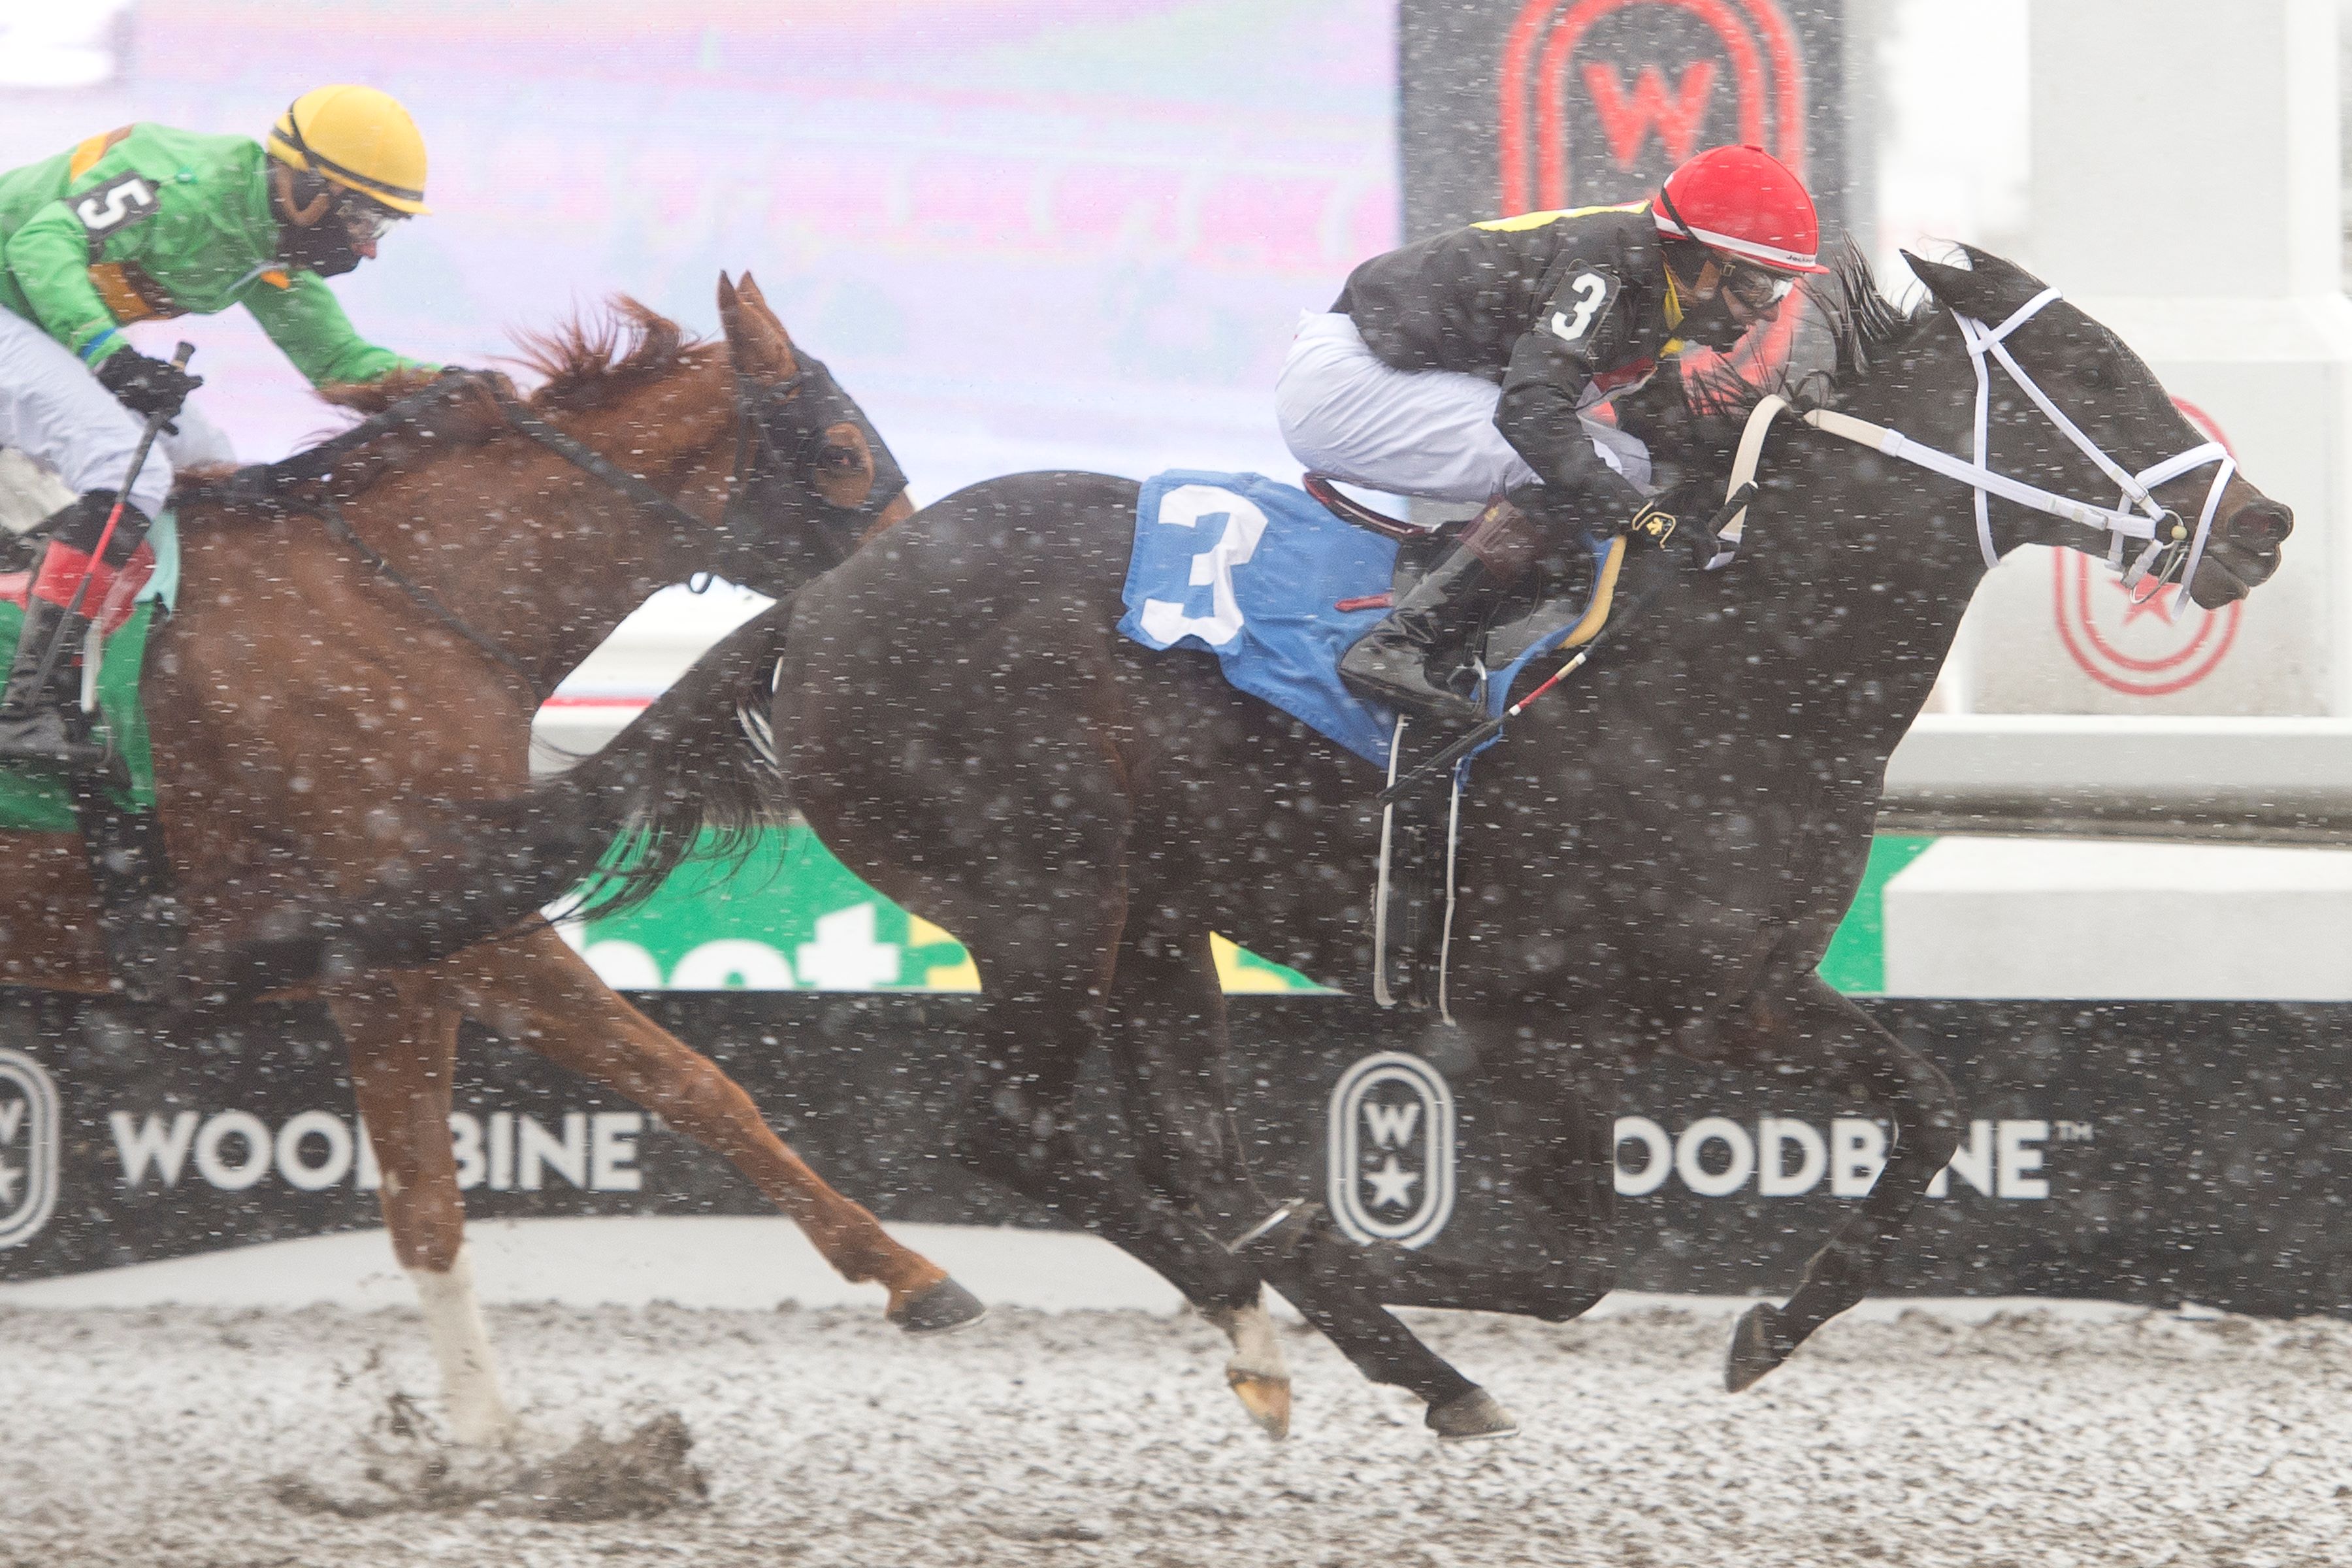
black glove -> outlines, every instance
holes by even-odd
[[[110,356],[97,367],[96,377],[124,406],[136,414],[151,416],[160,415],[168,419],[178,414],[189,394],[205,384],[203,379],[172,364],[125,347]]]
[[[1704,529],[1712,515],[1706,506],[1700,488],[1687,483],[1668,488],[1643,500],[1638,509],[1621,525],[1631,548],[1663,547],[1673,538]]]

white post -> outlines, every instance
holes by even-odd
[[[2019,258],[2137,349],[2176,395],[2204,412],[2238,455],[2247,479],[2296,512],[2284,570],[2231,618],[2136,609],[2096,572],[2084,587],[2074,563],[2029,551],[1994,575],[1979,600],[1966,684],[1977,710],[2352,715],[2352,304],[2344,298],[2336,7],[2333,0],[2043,0],[2030,11],[2032,144],[2030,251]]]

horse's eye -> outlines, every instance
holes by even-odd
[[[2088,390],[2106,390],[2114,385],[2114,379],[2104,363],[2092,361],[2080,368],[2076,373],[2078,383]]]

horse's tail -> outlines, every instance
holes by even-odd
[[[608,826],[604,853],[582,873],[565,913],[614,915],[646,901],[682,863],[716,863],[730,875],[752,855],[766,830],[782,825],[790,813],[789,793],[768,717],[776,666],[782,652],[791,607],[787,601],[761,613],[706,653],[687,674],[608,745],[537,792],[551,797],[550,807],[534,806],[531,797],[490,808],[528,819],[581,817]],[[563,829],[557,829],[555,849],[564,847]]]
[[[221,1005],[366,968],[421,966],[544,917],[615,913],[643,901],[688,859],[740,867],[767,827],[782,824],[790,807],[764,715],[790,611],[780,603],[719,643],[604,748],[520,796],[453,806],[439,829],[398,849],[358,896],[326,895],[284,901],[261,919],[187,951],[182,974],[198,1005]]]

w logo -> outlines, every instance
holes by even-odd
[[[1706,145],[1739,141],[1766,148],[1804,179],[1807,161],[1805,58],[1781,0],[1524,0],[1509,26],[1497,66],[1500,214],[1508,215],[1630,200],[1650,191],[1672,167]]]
[[[59,1158],[62,1137],[59,1098],[54,1080],[39,1064],[16,1049],[0,1047],[0,1250],[22,1245],[39,1233],[51,1216],[58,1196]]]
[[[1583,80],[1619,168],[1633,168],[1654,128],[1662,141],[1672,163],[1679,164],[1697,151],[1717,72],[1714,62],[1702,60],[1689,66],[1671,100],[1661,71],[1654,65],[1642,68],[1629,99],[1617,68],[1597,60],[1586,63],[1582,70]]]
[[[1446,1079],[1424,1060],[1403,1053],[1384,1052],[1363,1058],[1342,1076],[1330,1100],[1327,1148],[1328,1192],[1333,1215],[1344,1233],[1360,1243],[1384,1241],[1418,1248],[1434,1238],[1450,1218],[1454,1198],[1454,1108]]]

